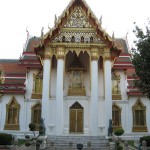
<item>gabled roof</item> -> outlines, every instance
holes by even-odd
[[[33,68],[41,68],[41,64],[35,53],[34,48],[35,45],[40,43],[41,39],[40,37],[35,37],[35,36],[33,37],[29,36],[31,37],[27,37],[27,41],[25,45],[25,47],[21,57],[20,58],[19,63],[23,65],[22,66]]]
[[[64,25],[74,10],[75,10],[76,6],[80,6],[84,12],[86,16],[87,16],[90,23],[91,23],[95,30],[97,35],[107,46],[109,48],[113,47],[113,50],[117,50],[117,48],[114,43],[114,40],[102,29],[101,24],[96,17],[88,5],[85,0],[71,0],[67,7],[66,8],[63,12],[62,14],[56,22],[54,28],[53,28],[44,36],[43,41],[42,43],[38,45],[36,49],[39,48],[41,50],[43,49],[44,45],[55,38],[59,33],[61,29]]]

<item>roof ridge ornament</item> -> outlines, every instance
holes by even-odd
[[[27,39],[29,36],[28,26],[26,27]]]
[[[54,24],[56,28],[58,17],[57,19],[57,15],[55,13],[55,17]]]
[[[112,37],[113,42],[115,38],[114,32],[113,30]]]
[[[30,34],[28,29],[28,25],[26,28],[27,38],[25,44],[23,46],[23,51],[25,51],[27,47],[29,40],[32,36]]]
[[[44,34],[43,29],[44,31],[44,27],[42,27],[41,32],[41,38],[43,38]]]
[[[99,20],[100,25],[102,25],[102,14]]]

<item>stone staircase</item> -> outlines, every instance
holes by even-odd
[[[83,149],[81,150],[109,150],[109,144],[108,140],[105,139],[105,137],[99,136],[49,136],[47,139],[46,149],[49,150],[77,150],[77,144],[83,144]]]

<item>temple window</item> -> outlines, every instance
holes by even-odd
[[[81,39],[81,43],[84,43],[84,37],[82,35]]]
[[[66,42],[65,37],[64,35],[62,38],[62,42]]]
[[[79,58],[76,56],[72,64],[69,68],[68,70],[70,74],[70,84],[68,92],[69,97],[70,96],[74,96],[76,95],[85,96],[85,92],[84,79],[84,73],[86,70],[82,64],[80,62]]]
[[[32,97],[30,98],[35,99],[41,99],[42,97],[42,92],[43,80],[43,76],[42,72],[40,72],[36,74],[33,74],[33,86]]]
[[[90,39],[90,43],[93,43],[93,37],[91,35]]]
[[[75,38],[76,37],[72,36],[71,41],[73,44],[75,42]]]
[[[121,126],[121,108],[115,104],[113,104],[112,109],[112,117],[113,127],[114,129],[122,127]]]
[[[20,106],[16,100],[15,97],[12,97],[11,101],[6,105],[6,120],[4,128],[4,130],[19,130],[19,116]]]
[[[118,75],[114,70],[112,73],[112,99],[115,100],[121,100],[122,99],[121,95],[120,86],[120,75]]]
[[[139,98],[133,107],[132,106],[133,116],[133,132],[147,132],[146,119],[146,105],[145,107]]]
[[[36,130],[40,129],[39,128],[39,125],[41,117],[41,103],[39,103],[35,104],[32,108],[32,113],[31,122],[35,124],[36,126]]]

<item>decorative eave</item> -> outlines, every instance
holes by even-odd
[[[60,17],[58,18],[57,22],[56,22],[54,27],[47,32],[43,37],[40,44],[35,46],[35,52],[38,57],[39,55],[39,60],[44,57],[44,50],[47,44],[51,42],[60,32],[60,31],[66,22],[67,20],[70,16],[76,7],[77,6],[81,6],[85,13],[88,18],[88,19],[94,28],[97,36],[106,44],[107,48],[111,50],[112,55],[113,59],[112,57],[113,61],[115,57],[119,56],[121,52],[121,51],[115,43],[113,38],[110,37],[102,28],[100,23],[88,5],[85,1],[86,0],[71,0],[71,1]]]
[[[26,92],[26,90],[1,90],[1,93],[5,94],[6,93],[13,94],[11,93],[16,94],[25,94]]]
[[[113,69],[117,69],[119,70],[122,69],[120,70],[125,69],[133,69],[133,66],[132,62],[124,62],[126,63],[122,62],[116,62],[118,63],[114,63],[113,68]]]
[[[126,95],[131,96],[143,96],[143,93],[138,91],[130,91],[126,93],[128,94]]]

